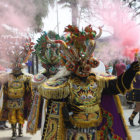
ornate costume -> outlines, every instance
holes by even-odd
[[[42,132],[43,130],[44,124],[46,112],[47,108],[46,107],[47,100],[42,98],[38,91],[37,87],[41,84],[46,80],[57,72],[60,65],[59,64],[60,56],[59,52],[59,48],[58,44],[51,42],[51,40],[47,37],[49,36],[54,39],[58,39],[60,37],[53,33],[51,37],[51,32],[47,32],[49,33],[43,32],[42,36],[37,40],[37,44],[35,46],[35,52],[41,61],[42,65],[45,69],[44,71],[32,77],[32,86],[34,93],[34,97],[32,106],[30,114],[28,120],[27,128],[27,132],[32,134],[36,133],[41,124]],[[42,117],[42,121],[41,119]]]
[[[126,97],[128,101],[132,101],[133,103],[133,101],[138,102],[140,102],[140,72],[138,72],[135,77],[135,79],[133,83],[133,87],[134,89],[126,95]]]
[[[106,140],[111,139],[122,140],[131,139],[125,124],[124,120],[122,116],[121,107],[119,103],[119,99],[116,94],[125,93],[130,87],[132,80],[138,70],[139,72],[139,66],[137,62],[133,63],[130,68],[123,74],[117,78],[107,76],[98,76],[93,73],[91,73],[91,69],[97,67],[99,62],[91,56],[95,48],[95,39],[101,35],[101,28],[99,35],[96,35],[96,31],[92,30],[91,26],[87,26],[84,30],[80,31],[77,27],[69,25],[65,30],[65,32],[69,32],[70,34],[66,39],[66,41],[58,40],[53,42],[61,44],[61,51],[62,63],[65,67],[65,73],[58,72],[58,74],[52,79],[45,82],[39,87],[39,91],[42,96],[48,100],[47,105],[47,110],[45,123],[43,133],[42,140],[61,140],[77,140],[81,139],[86,140]]]
[[[133,88],[130,92],[126,94],[126,99],[130,102],[136,102],[135,108],[132,113],[130,117],[129,116],[129,121],[131,126],[135,126],[134,125],[133,121],[138,112],[140,112],[140,108],[139,110],[140,106],[140,102],[139,104],[140,100],[140,72],[138,72],[135,77],[133,84]],[[140,64],[140,54],[140,53],[136,53],[136,60],[138,60]],[[140,115],[139,113],[139,118],[138,122],[140,125]]]
[[[17,136],[21,137],[22,135],[22,129],[24,122],[24,120],[28,117],[30,109],[30,106],[32,98],[31,79],[31,77],[22,73],[21,69],[22,69],[24,65],[21,64],[24,63],[28,60],[28,58],[32,51],[32,49],[31,49],[33,44],[30,39],[18,38],[11,37],[9,43],[10,41],[9,47],[6,54],[8,58],[12,61],[10,61],[10,66],[9,66],[12,70],[12,72],[10,73],[4,74],[6,75],[0,78],[2,79],[6,78],[6,82],[4,83],[2,87],[3,97],[3,104],[1,114],[1,120],[8,120],[12,127],[13,134],[12,136],[12,140],[16,139],[16,125],[18,122],[19,126],[19,135]],[[8,37],[8,40],[5,40],[5,42],[8,41],[9,39]]]

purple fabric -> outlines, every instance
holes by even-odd
[[[114,133],[123,138],[123,140],[126,140],[126,133],[125,128],[123,124],[123,122],[121,118],[120,114],[118,114],[116,105],[114,99],[112,95],[104,95],[102,96],[101,107],[112,114],[114,119],[113,126]],[[105,121],[104,119],[101,125],[103,125]]]
[[[140,89],[140,75],[136,75],[136,82],[133,83],[134,88],[139,89]]]

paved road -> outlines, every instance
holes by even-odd
[[[26,122],[23,130],[24,137],[20,138],[22,137],[17,137],[17,139],[15,140],[40,140],[41,138],[40,131],[36,132],[38,133],[34,135],[31,135],[26,133]],[[0,140],[10,140],[11,135],[12,133],[11,129],[7,129],[9,130],[0,130]],[[10,127],[9,123],[8,126]]]
[[[138,123],[139,114],[138,113],[134,120],[135,127],[134,125],[134,127],[130,126],[129,121],[128,123],[128,119],[131,114],[133,110],[131,109],[129,109],[125,108],[124,111],[124,116],[127,124],[130,131],[131,137],[132,135],[132,140],[140,140],[140,125]]]
[[[128,122],[128,118],[132,112],[132,109],[130,109],[124,108],[124,116],[126,120],[126,122],[128,125],[130,132],[132,136],[132,140],[140,140],[140,126],[138,124],[138,114],[136,117],[134,122],[136,126],[135,127],[131,127]],[[41,138],[40,131],[36,132],[38,133],[34,135],[33,136],[29,134],[26,134],[26,129],[25,131],[26,125],[25,123],[23,134],[24,132],[24,137],[22,138],[17,138],[17,140],[40,140]],[[10,129],[8,130],[0,130],[0,140],[10,140],[11,134],[12,133]],[[10,126],[9,123],[8,125]]]

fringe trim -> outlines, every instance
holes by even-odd
[[[106,87],[105,86],[106,79],[104,78],[100,79],[97,81],[97,82],[100,88],[101,87],[102,89]]]
[[[70,89],[69,85],[64,84],[63,86],[59,86],[54,88],[55,87],[50,88],[52,87],[48,88],[43,87],[45,86],[40,86],[38,90],[41,95],[42,96],[48,99],[61,99],[65,98],[69,95],[70,91]]]
[[[87,122],[85,121],[86,122],[82,121],[78,121],[78,122],[73,119],[74,118],[70,117],[70,122],[75,126],[78,128],[83,128],[96,127],[100,125],[102,121],[103,117],[102,116],[101,109],[100,112],[100,118],[97,120],[92,120]]]
[[[104,87],[105,89],[107,83],[107,87],[109,85],[108,80],[109,82],[109,78],[103,77],[97,77],[97,84],[99,87],[98,88],[98,92],[97,90],[98,94],[97,97],[98,95],[98,101],[99,99],[98,103],[102,102],[101,101],[102,91]]]
[[[107,86],[108,88],[109,84],[109,81],[117,78],[113,76],[107,77],[101,76],[97,76],[97,80],[99,84],[100,87],[105,88]]]
[[[125,121],[123,113],[123,109],[122,109],[120,100],[118,95],[115,95],[113,96],[117,107],[117,110],[120,115],[123,122],[124,126],[127,136],[127,140],[132,140],[132,138],[127,125],[126,126],[126,121]]]

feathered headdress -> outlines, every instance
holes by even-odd
[[[57,44],[48,37],[51,36],[51,38],[53,37],[45,32],[43,32],[43,34],[41,36],[37,41],[37,43],[34,48],[35,48],[35,52],[41,61],[42,65],[45,69],[50,71],[51,73],[56,71],[57,67],[58,62],[59,64],[60,58],[60,54],[59,49],[60,45]],[[53,38],[56,39],[60,39],[59,35],[55,34],[54,34]]]
[[[20,37],[7,36],[3,36],[3,38],[1,35],[0,40],[1,54],[2,60],[7,61],[8,67],[12,69],[16,67],[22,68],[22,64],[27,62],[33,50],[32,48],[34,44],[35,43],[31,42],[31,39],[30,38]]]

